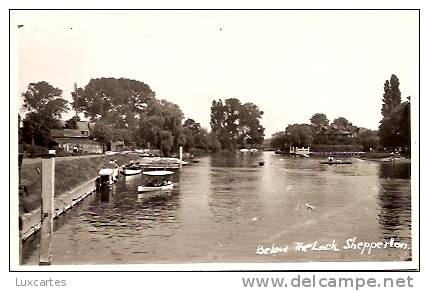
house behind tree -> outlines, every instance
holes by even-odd
[[[78,152],[83,153],[89,153],[96,154],[103,153],[103,148],[101,144],[95,140],[91,133],[95,126],[95,122],[83,121],[77,121],[76,125],[76,129],[70,129],[66,128],[58,129],[51,129],[50,132],[51,137],[58,145],[64,151],[74,153]]]

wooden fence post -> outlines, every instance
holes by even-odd
[[[183,154],[183,148],[181,145],[179,148],[179,154],[180,164],[180,168],[182,168]]]
[[[42,181],[41,214],[41,230],[40,237],[39,260],[39,265],[50,265],[52,262],[52,243],[53,229],[54,207],[54,196],[55,174],[55,153],[50,151],[50,153],[42,157]]]
[[[21,206],[21,205],[23,202],[24,191],[21,191],[21,170],[23,158],[23,154],[21,153],[19,153],[18,158],[18,162],[19,170],[18,174],[19,180],[18,192],[19,198],[18,196],[19,201],[19,205]],[[20,207],[19,212],[18,216],[19,222],[19,264],[22,264],[23,258],[23,249],[21,233],[22,231],[22,222],[21,211],[21,207]]]

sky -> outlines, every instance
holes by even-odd
[[[22,107],[21,94],[31,82],[45,81],[63,90],[63,98],[70,100],[74,83],[81,87],[85,86],[91,78],[107,77],[128,78],[143,81],[151,87],[158,99],[166,99],[179,105],[187,118],[193,118],[209,130],[211,103],[213,99],[238,98],[242,103],[254,102],[264,113],[261,123],[266,129],[266,137],[294,123],[309,123],[309,118],[316,112],[325,113],[330,120],[343,116],[355,125],[377,130],[381,116],[381,108],[384,82],[393,74],[398,75],[403,101],[408,95],[418,100],[419,60],[418,12],[414,11],[137,11],[94,11],[13,11],[11,19],[12,57],[17,79],[16,99]],[[62,117],[66,119],[75,114],[71,112]]]

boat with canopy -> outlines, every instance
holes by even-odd
[[[171,175],[175,173],[171,171],[167,171],[163,170],[165,171],[147,171],[143,172],[143,175],[148,178],[147,179],[146,183],[143,185],[138,186],[138,193],[154,191],[172,190],[174,184],[171,180]]]

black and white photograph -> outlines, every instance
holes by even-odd
[[[11,264],[15,269],[43,270],[54,266],[56,270],[90,268],[172,270],[356,270],[417,270],[419,266],[419,141],[420,35],[418,10],[21,10],[10,12],[11,72],[10,102],[11,160],[10,218]]]

